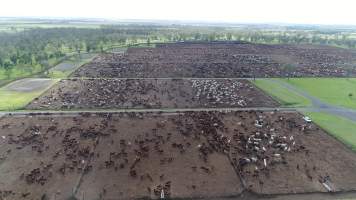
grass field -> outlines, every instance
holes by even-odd
[[[74,57],[65,61],[50,69],[47,76],[51,78],[66,78],[73,72],[81,66],[89,62],[94,58],[96,54],[85,54],[87,55],[82,55],[79,59],[78,57]]]
[[[354,150],[356,150],[356,132],[355,134],[356,127],[356,123],[344,118],[324,113],[320,112],[307,112],[305,114],[311,117],[314,122],[327,131],[333,136],[344,143],[350,147]]]
[[[35,98],[42,94],[45,91],[58,81],[60,80],[56,79],[53,79],[47,86],[42,89],[38,90],[34,90],[26,92],[22,91],[17,91],[9,89],[5,86],[0,88],[0,110],[16,110],[21,109],[25,106],[31,101]]]
[[[283,79],[279,79],[284,81],[301,89],[309,93],[310,95],[314,96],[327,103],[339,106],[356,109],[356,78],[293,78],[289,80]]]
[[[33,19],[4,19],[0,20],[0,32],[6,32],[10,33],[22,31],[33,28],[100,28],[101,24],[93,22],[89,23],[83,22],[75,22],[71,23],[67,22],[59,22],[49,20]]]
[[[12,80],[29,77],[34,77],[42,72],[43,72],[43,70],[40,66],[38,63],[37,65],[33,66],[29,66],[17,65],[7,73],[4,69],[0,69],[0,80]],[[59,59],[52,58],[54,59],[49,59],[47,60],[50,67],[51,66],[52,67],[56,65],[61,62],[62,62],[63,58]]]
[[[9,75],[4,69],[0,69],[0,80],[13,79],[24,77],[26,77],[37,73],[41,71],[39,66],[33,67],[32,69],[28,67],[26,70],[26,67],[22,66],[15,66],[9,73],[8,71]],[[31,71],[27,70],[27,69],[31,69]]]
[[[276,100],[282,104],[283,106],[294,107],[303,107],[310,106],[311,102],[307,99],[291,91],[277,83],[272,81],[268,79],[256,79],[256,81],[250,81],[253,83],[259,88],[261,89],[271,96]]]

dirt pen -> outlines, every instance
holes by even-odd
[[[61,199],[157,199],[161,198],[186,199],[263,199],[280,195],[279,199],[296,199],[312,192],[311,198],[327,199],[339,193],[356,192],[356,154],[311,122],[306,122],[299,113],[292,111],[278,111],[279,104],[241,77],[329,76],[330,77],[356,76],[356,52],[349,50],[324,46],[292,45],[267,45],[236,42],[190,43],[161,44],[154,48],[129,48],[126,53],[100,55],[73,73],[74,78],[62,80],[28,105],[27,109],[61,110],[70,109],[66,111],[31,114],[9,114],[0,116],[0,199],[40,199],[44,200]],[[26,82],[22,84],[14,83],[17,89],[27,91],[28,85],[36,88],[37,82]],[[195,112],[175,112],[186,108]],[[225,111],[205,111],[209,109],[220,109]],[[121,109],[132,109],[128,113]],[[170,112],[162,112],[165,108]]]
[[[305,122],[297,112],[251,112],[212,112],[156,113],[90,113],[58,115],[22,115],[5,116],[0,119],[1,164],[0,179],[1,197],[7,199],[67,199],[72,196],[82,199],[107,199],[160,198],[162,194],[167,198],[195,198],[236,197],[247,191],[262,195],[356,190],[356,154],[351,151],[313,124]]]
[[[96,57],[92,62],[85,65],[74,73],[73,76],[78,77],[123,78],[146,78],[150,77],[154,78],[177,77],[212,78],[263,77],[347,77],[356,75],[356,51],[327,46],[299,45],[272,45],[231,42],[216,42],[214,43],[183,43],[159,45],[155,48],[129,48],[125,54],[106,54]]]
[[[69,80],[62,80],[55,86],[27,106],[28,109],[108,109],[117,108],[121,109],[156,108],[194,108],[245,107],[277,107],[278,103],[258,89],[246,80],[230,79],[208,80],[210,79],[73,79]]]

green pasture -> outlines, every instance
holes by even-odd
[[[316,97],[322,101],[330,104],[338,106],[342,106],[348,108],[356,109],[356,78],[292,78],[288,80],[286,79],[279,79],[283,81],[307,92],[312,96]]]
[[[66,78],[71,74],[77,69],[83,65],[91,61],[96,55],[97,54],[86,54],[88,55],[75,56],[67,60],[66,60],[54,67],[49,70],[48,71],[47,76],[51,78]],[[65,67],[62,66],[65,65]]]
[[[13,90],[8,88],[8,85],[12,84],[12,83],[0,88],[0,110],[14,110],[23,109],[27,104],[47,90],[55,84],[60,79],[52,79],[51,82],[41,89],[39,90],[23,91],[19,91]]]
[[[324,129],[330,134],[334,137],[341,141],[354,150],[356,150],[356,123],[347,119],[333,115],[321,112],[307,112],[306,115],[310,116],[313,121],[314,122]]]
[[[257,79],[254,81],[250,81],[253,83],[259,88],[268,94],[273,98],[284,106],[293,107],[303,107],[310,106],[311,102],[307,99],[294,92],[289,90],[276,82],[274,82],[269,79]]]

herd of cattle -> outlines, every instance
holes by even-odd
[[[296,45],[278,45],[256,44],[236,42],[230,42],[228,43],[180,43],[159,45],[155,48],[131,48],[124,54],[108,54],[97,57],[90,63],[85,65],[73,74],[76,77],[107,77],[114,78],[181,77],[208,78],[267,77],[284,77],[288,76],[297,77],[321,77],[325,76],[330,77],[339,77],[352,76],[356,75],[356,51],[326,46]]]
[[[141,109],[182,108],[210,108],[253,107],[277,107],[278,103],[258,89],[246,80],[230,79],[209,80],[195,79],[69,79],[62,80],[41,96],[30,103],[27,107],[29,109],[128,109]]]
[[[253,85],[250,80],[240,78],[297,76],[334,76],[338,77],[356,75],[356,52],[334,47],[302,45],[271,45],[231,42],[158,44],[156,48],[130,48],[123,54],[103,54],[74,72],[70,78],[61,80],[42,95],[31,102],[26,108],[32,110],[42,109],[72,112],[10,114],[0,117],[0,199],[39,199],[43,200],[62,199],[123,199],[210,198],[241,197],[248,192],[260,195],[267,195],[324,192],[356,191],[356,154],[296,111],[278,111],[279,103]],[[186,111],[191,108],[199,108],[193,111]]]
[[[279,194],[351,190],[356,188],[356,158],[354,153],[313,124],[304,121],[301,115],[295,113],[275,112],[236,111],[232,112],[190,112],[161,114],[157,113],[85,113],[54,116],[50,115],[8,116],[0,121],[1,130],[0,147],[1,153],[0,184],[2,199],[67,199],[74,195],[77,199],[106,199],[159,198],[163,195],[168,198],[217,197],[238,196],[245,190],[260,194]]]

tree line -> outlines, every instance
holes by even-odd
[[[141,42],[149,44],[156,42],[195,41],[237,40],[259,43],[286,44],[298,44],[305,43],[333,45],[349,48],[356,48],[356,40],[352,37],[352,33],[334,32],[323,32],[316,30],[312,31],[298,30],[269,30],[254,28],[249,29],[243,28],[213,27],[191,26],[182,26],[178,25],[166,26],[130,25],[106,25],[99,28],[35,28],[15,33],[0,33],[0,70],[10,75],[14,69],[27,72],[30,74],[47,70],[51,65],[65,56],[72,53],[95,52],[103,52],[109,47],[113,45],[132,45]]]

